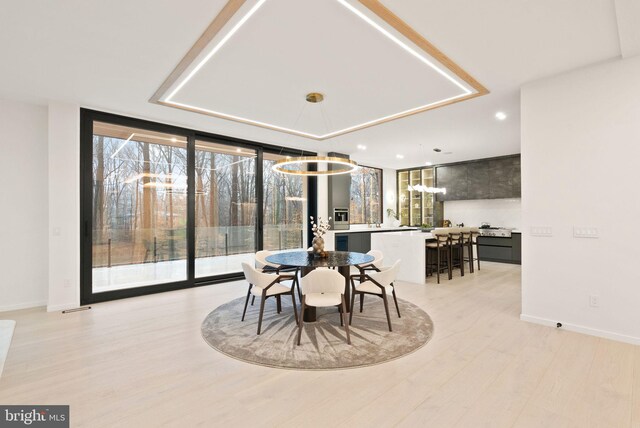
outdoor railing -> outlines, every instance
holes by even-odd
[[[157,229],[117,230],[101,233],[94,231],[93,255],[93,267],[107,267],[187,259],[186,228],[178,229]],[[256,251],[256,229],[252,226],[224,226],[220,227],[196,227],[196,258],[225,256],[240,254],[252,253]],[[304,231],[301,224],[290,224],[286,225],[265,225],[263,233],[263,248],[271,251],[304,248]]]

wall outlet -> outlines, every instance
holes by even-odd
[[[590,307],[596,308],[599,307],[599,296],[595,295],[590,295],[589,298],[589,303]]]
[[[553,236],[552,227],[548,226],[534,226],[530,228],[530,234],[531,236],[542,237],[551,237]]]
[[[577,238],[599,238],[598,229],[594,227],[580,227],[574,226],[573,231],[574,237]]]

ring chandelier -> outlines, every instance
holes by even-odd
[[[283,159],[275,163],[272,168],[276,172],[289,175],[312,176],[323,176],[344,174],[348,174],[358,169],[358,164],[354,161],[348,159],[336,157],[308,156],[310,157],[299,157]],[[320,163],[326,163],[328,167],[327,170],[323,170],[311,171],[299,169],[292,169],[291,166],[297,166],[301,167],[310,164],[317,164]]]

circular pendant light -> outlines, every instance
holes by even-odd
[[[312,176],[320,176],[346,174],[350,173],[358,169],[358,164],[354,161],[348,159],[336,157],[308,156],[310,157],[298,157],[283,159],[275,163],[272,168],[276,172],[289,175]],[[299,168],[309,164],[317,164],[320,163],[326,163],[328,167],[327,170],[313,171],[303,170]],[[299,169],[291,168],[296,165]]]
[[[358,169],[358,164],[354,161],[345,158],[335,157],[308,156],[306,157],[289,157],[276,162],[271,169],[279,173],[291,175],[306,176],[324,176],[346,174],[350,173]],[[305,95],[305,99],[308,103],[315,104],[323,103],[325,97],[322,93],[316,92],[312,92]],[[311,164],[316,164],[315,171],[309,171],[302,167]],[[327,170],[318,170],[317,164],[322,163],[327,164]]]

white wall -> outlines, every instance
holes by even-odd
[[[636,260],[638,255],[640,208],[640,56],[589,67],[529,84],[522,89],[521,98],[522,132],[522,196],[523,210],[522,319],[554,325],[560,321],[566,328],[634,343],[640,344],[640,269]],[[573,226],[598,228],[599,239],[573,238]],[[528,233],[532,227],[552,227],[552,237],[535,237]],[[590,307],[590,295],[597,296],[600,307]]]
[[[48,109],[49,171],[48,179],[49,185],[49,226],[51,233],[49,252],[49,298],[47,307],[49,311],[68,309],[79,306],[80,268],[80,179],[79,128],[80,116],[79,105],[51,102]]]
[[[0,224],[2,228],[0,243],[0,271],[2,275],[0,282],[0,311],[45,305],[47,301],[48,247],[48,213],[47,116],[47,108],[15,102],[0,100]]]
[[[453,225],[463,223],[467,226],[479,226],[484,222],[488,223],[492,226],[507,227],[519,229],[521,225],[521,198],[514,199],[499,199],[477,200],[450,201],[444,202],[444,218],[450,220]]]
[[[396,170],[385,168],[383,171],[383,215],[384,223],[388,223],[387,209],[392,209],[397,212],[397,205],[396,201],[397,195],[397,179]]]

